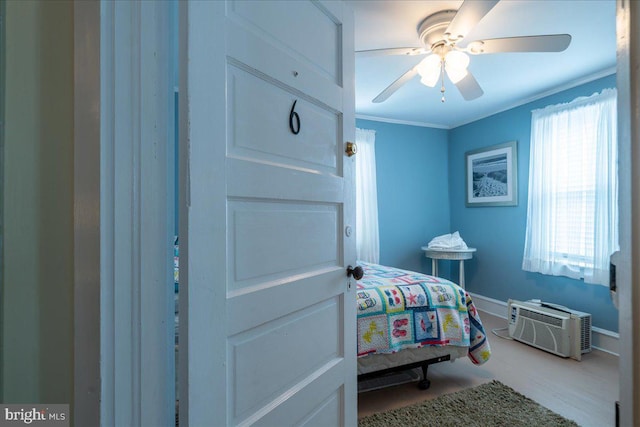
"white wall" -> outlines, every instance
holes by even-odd
[[[69,1],[6,1],[5,96],[4,174],[3,197],[4,247],[2,277],[2,401],[26,403],[71,403],[73,388],[73,4]]]

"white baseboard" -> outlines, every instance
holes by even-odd
[[[619,335],[618,333],[592,326],[592,348],[609,353],[614,355],[619,356]],[[500,318],[507,319],[507,302],[502,301],[480,295],[469,292],[477,309]]]

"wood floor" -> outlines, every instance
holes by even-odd
[[[556,356],[515,341],[502,339],[492,334],[490,330],[506,327],[506,320],[481,312],[481,318],[488,334],[492,351],[491,359],[482,366],[475,366],[466,358],[441,363],[430,366],[428,377],[431,381],[431,386],[427,391],[418,390],[414,383],[358,394],[358,417],[393,408],[405,406],[487,382],[496,379],[546,407],[586,427],[615,426],[615,402],[618,398],[619,388],[618,357],[596,350],[584,355],[581,362]],[[507,331],[496,331],[503,336]]]

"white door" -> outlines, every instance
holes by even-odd
[[[289,1],[193,1],[181,4],[182,37],[181,126],[181,210],[180,425],[254,425],[275,426],[298,425],[339,426],[356,424],[355,284],[346,277],[346,266],[355,262],[353,158],[346,156],[344,146],[355,135],[353,35],[352,16],[342,2]]]

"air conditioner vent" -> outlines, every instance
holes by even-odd
[[[558,327],[562,327],[562,321],[563,319],[552,316],[542,313],[529,310],[522,308],[519,309],[520,316],[534,320],[546,323],[546,324]]]
[[[581,320],[581,352],[583,353],[591,351],[591,316],[584,316]]]

